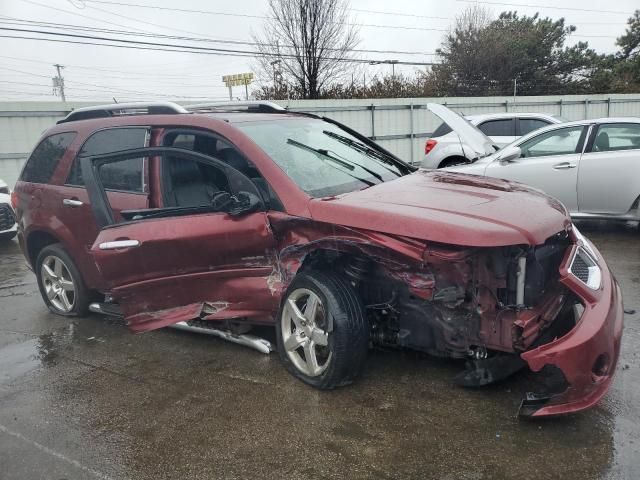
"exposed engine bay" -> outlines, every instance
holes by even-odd
[[[359,292],[366,309],[371,330],[370,337],[373,346],[412,349],[426,352],[434,356],[467,359],[467,370],[456,379],[463,386],[480,386],[507,377],[525,365],[518,354],[533,346],[563,335],[575,325],[574,307],[578,304],[577,298],[558,282],[559,268],[570,242],[566,232],[561,232],[536,247],[516,246],[489,248],[458,248],[438,245],[428,247],[421,268],[413,269],[375,261],[363,255],[344,255],[324,250],[310,253],[312,264],[344,271]]]

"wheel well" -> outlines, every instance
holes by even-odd
[[[458,164],[465,163],[469,163],[468,159],[462,156],[450,156],[441,161],[439,165],[438,164],[438,168],[442,168]]]
[[[28,256],[31,264],[35,269],[35,263],[39,253],[43,248],[47,246],[55,243],[59,243],[58,239],[52,235],[46,232],[41,231],[37,231],[30,234],[27,240],[27,248]]]
[[[324,270],[342,273],[352,279],[360,280],[365,274],[373,262],[366,254],[356,251],[340,251],[329,249],[317,249],[306,256],[298,271],[302,271],[308,269]]]

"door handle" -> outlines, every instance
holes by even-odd
[[[132,248],[140,246],[140,242],[137,240],[125,239],[127,240],[121,240],[105,242],[99,244],[99,250],[110,250],[126,248]]]
[[[563,162],[553,166],[553,169],[557,170],[570,169],[578,167],[576,166],[578,165],[567,162]]]
[[[76,199],[69,199],[65,198],[64,200],[63,198],[63,205],[75,208],[75,207],[79,207],[83,205],[84,205],[83,202]]]

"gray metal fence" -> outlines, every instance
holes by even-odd
[[[610,95],[514,97],[418,98],[384,99],[298,100],[277,102],[293,111],[305,111],[328,116],[348,125],[377,141],[407,161],[417,163],[422,158],[425,140],[438,125],[440,121],[426,109],[426,104],[430,102],[442,103],[452,109],[466,115],[502,112],[536,112],[560,115],[570,120],[605,117],[624,116],[640,117],[640,94]],[[52,102],[0,102],[0,177],[10,184],[14,183],[21,167],[41,133],[74,108],[91,105],[87,102],[68,103],[64,104]]]

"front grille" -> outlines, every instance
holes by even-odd
[[[0,231],[8,230],[13,227],[16,221],[14,213],[12,209],[9,205],[5,204],[0,204]]]
[[[589,279],[589,266],[581,255],[577,255],[572,264],[571,269],[571,273],[583,282],[587,283]]]

